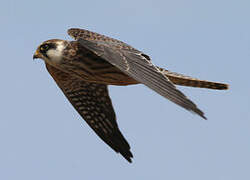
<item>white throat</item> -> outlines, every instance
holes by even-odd
[[[49,57],[49,61],[52,61],[52,63],[59,63],[62,59],[63,51],[65,48],[64,42],[62,41],[58,42],[57,41],[57,45],[56,49],[49,49],[47,52],[47,56]]]

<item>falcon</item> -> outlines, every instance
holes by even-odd
[[[44,60],[46,67],[48,71],[67,98],[81,116],[102,140],[106,143],[115,151],[123,156],[127,161],[131,162],[132,154],[130,150],[130,146],[119,129],[107,86],[110,85],[117,85],[121,86],[137,84],[143,84],[169,100],[189,111],[191,111],[206,119],[203,112],[190,100],[180,91],[176,87],[176,85],[223,90],[228,89],[228,85],[226,84],[201,80],[167,70],[154,65],[151,61],[150,57],[142,52],[121,41],[96,33],[83,29],[73,28],[68,30],[68,34],[75,39],[73,41],[69,41],[57,39],[48,40],[39,45],[32,59],[40,58]]]

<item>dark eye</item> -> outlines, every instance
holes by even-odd
[[[44,44],[40,46],[40,50],[43,54],[44,53],[50,48],[50,45],[48,44]]]

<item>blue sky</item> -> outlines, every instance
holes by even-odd
[[[104,179],[156,179],[225,180],[238,179],[245,180],[250,179],[250,94],[249,72],[250,62],[250,1],[213,0],[207,1],[190,0],[160,1],[147,0],[73,1],[20,1],[10,0],[1,2],[0,10],[1,32],[0,38],[1,60],[0,74],[1,84],[0,105],[1,109],[0,132],[0,179],[10,180],[21,179],[29,180]],[[33,61],[32,56],[37,46],[43,41],[54,38],[71,40],[66,33],[67,29],[73,27],[84,28],[122,40],[149,55],[155,64],[177,72],[204,79],[229,83],[231,89],[227,91],[217,91],[201,89],[178,87],[205,112],[209,121],[204,121],[199,117],[179,107],[142,85],[123,87],[110,86],[110,92],[116,112],[119,126],[124,135],[129,142],[134,156],[133,163],[129,164],[100,140],[81,118],[69,103],[45,69],[43,61]]]

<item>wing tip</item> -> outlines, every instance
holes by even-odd
[[[207,120],[207,118],[204,114],[205,113],[199,114],[197,114],[205,120]]]
[[[201,110],[197,108],[193,110],[191,110],[192,112],[197,114],[205,120],[207,120],[207,117],[203,114],[205,113],[201,111]]]
[[[122,134],[118,128],[117,131],[115,131],[113,135],[109,140],[110,141],[106,141],[107,144],[116,152],[120,154],[130,163],[132,163],[133,154],[132,153],[130,150],[130,146],[127,141]]]
[[[129,163],[132,163],[133,154],[132,153],[130,150],[130,146],[127,141],[124,137],[120,131],[118,131],[116,135],[117,140],[116,138],[117,141],[118,139],[116,146],[117,144],[116,150],[117,148],[117,152],[121,154]]]
[[[132,162],[133,155],[129,149],[128,151],[124,152],[119,152],[129,163],[133,163]]]
[[[207,116],[206,118],[203,114],[201,117],[205,120],[207,120]]]

